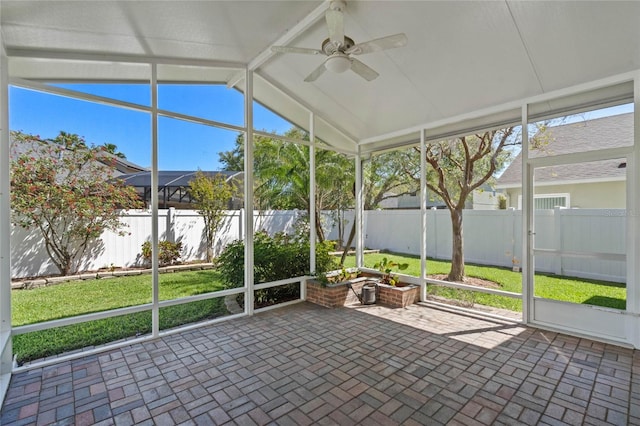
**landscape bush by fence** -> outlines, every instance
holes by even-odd
[[[536,252],[536,271],[625,283],[626,270],[625,211],[608,209],[558,209],[536,211],[535,231],[536,247],[547,252]],[[473,263],[509,267],[522,262],[521,210],[464,210],[464,225],[465,261]],[[143,266],[144,260],[141,255],[142,244],[151,238],[151,213],[147,211],[129,211],[122,214],[130,234],[124,237],[108,232],[90,249],[80,265],[80,270],[96,270],[102,268]],[[364,212],[365,247],[417,255],[420,251],[420,210],[378,210]],[[183,247],[181,261],[186,262],[204,260],[206,256],[203,234],[203,221],[196,210],[159,210],[159,240],[180,241]],[[11,234],[12,252],[12,277],[19,278],[55,274],[57,269],[50,263],[39,234],[14,227]],[[448,260],[451,255],[451,228],[448,210],[428,210],[427,215],[427,257]],[[254,228],[272,234],[276,232],[292,232],[302,211],[255,211]],[[222,228],[216,237],[215,252],[219,253],[226,244],[243,236],[242,211],[229,211]],[[323,226],[329,239],[337,239],[337,225],[328,211],[323,217]],[[347,236],[354,214],[346,214],[347,222],[343,226]]]

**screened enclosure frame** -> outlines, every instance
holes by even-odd
[[[152,303],[143,305],[19,327],[11,327],[10,212],[8,174],[9,161],[8,88],[13,84],[40,90],[45,89],[50,93],[144,111],[151,115],[152,211],[152,244],[154,252],[158,253],[158,117],[163,116],[199,121],[203,124],[244,132],[247,141],[252,141],[257,134],[282,139],[281,135],[257,132],[253,128],[253,92],[254,74],[259,65],[226,64],[213,61],[196,61],[156,58],[134,58],[117,56],[60,54],[33,58],[106,62],[133,62],[149,66],[148,80],[151,90],[151,103],[149,107],[47,86],[39,82],[10,77],[8,64],[12,57],[3,50],[0,59],[1,128],[0,161],[1,184],[0,205],[0,312],[1,386],[6,388],[11,372],[21,370],[13,365],[11,335],[147,310],[152,312],[152,332],[149,336],[109,345],[87,352],[60,357],[55,362],[145,340],[228,319],[254,314],[253,299],[255,290],[291,283],[299,283],[301,287],[301,300],[305,300],[305,281],[311,277],[304,276],[268,283],[253,283],[253,143],[245,144],[244,160],[246,173],[244,187],[245,287],[169,301],[159,301],[158,271],[159,267],[157,256],[152,260]],[[557,91],[465,115],[361,141],[354,141],[353,152],[337,146],[336,151],[353,155],[356,175],[356,263],[359,268],[364,266],[363,203],[363,159],[377,151],[419,144],[424,154],[427,143],[442,138],[450,138],[506,125],[521,124],[525,127],[531,120],[628,101],[634,101],[634,146],[612,153],[627,158],[627,259],[637,259],[640,251],[640,171],[640,75],[637,71]],[[161,110],[157,106],[158,66],[162,64],[237,69],[244,81],[244,126],[237,126]],[[159,310],[167,306],[244,292],[245,308],[243,313],[165,331],[159,330]],[[522,169],[523,195],[523,225],[521,230],[523,243],[522,282],[523,323],[541,326],[555,327],[544,323],[536,315],[537,303],[532,292],[533,274],[533,196],[532,165],[539,164],[524,156]],[[600,333],[589,335],[589,330],[577,330],[557,324],[555,328],[563,331],[640,348],[640,262],[627,262],[627,309],[620,316],[622,322],[615,327],[623,332],[607,336]],[[421,253],[420,300],[426,301],[428,262],[425,257],[428,232],[426,228],[426,161],[421,157],[420,193],[421,197]],[[317,120],[321,119],[319,112],[310,110],[297,100],[289,98],[307,112],[310,142],[292,141],[310,146],[310,192],[314,198],[316,131]],[[314,203],[310,205],[310,255],[311,270],[315,270],[315,224]],[[604,310],[592,310],[585,313],[608,322],[611,315]],[[542,109],[537,107],[552,105],[557,100],[559,107]],[[528,143],[527,133],[523,131],[523,147]],[[43,362],[28,367],[41,367],[49,362]]]
[[[4,325],[8,325],[3,342],[5,352],[3,373],[45,365],[54,361],[39,363],[25,367],[17,367],[13,365],[11,350],[11,336],[144,311],[152,311],[152,330],[151,335],[129,340],[125,343],[107,345],[99,350],[149,339],[199,326],[254,313],[253,302],[254,291],[299,282],[301,289],[301,300],[305,300],[304,284],[308,276],[293,277],[273,282],[257,284],[253,283],[253,237],[254,233],[253,202],[253,173],[246,173],[244,185],[244,210],[243,225],[245,244],[245,282],[244,287],[166,301],[159,301],[159,265],[157,256],[152,257],[152,303],[82,315],[56,320],[15,327],[10,326],[10,305],[0,311]],[[315,160],[314,114],[308,111],[310,142],[263,131],[253,131],[253,101],[252,92],[253,72],[245,67],[243,79],[246,83],[243,92],[245,125],[239,126],[159,109],[157,90],[158,85],[164,83],[158,81],[158,66],[164,64],[177,65],[177,61],[170,59],[141,60],[134,63],[149,66],[149,81],[138,81],[149,85],[151,89],[151,105],[147,106],[49,85],[42,82],[9,76],[7,69],[8,58],[3,55],[4,106],[5,118],[8,110],[8,100],[6,93],[10,85],[35,90],[53,95],[69,97],[74,99],[149,113],[152,119],[151,134],[151,175],[152,251],[158,254],[158,207],[159,201],[158,184],[158,117],[167,117],[243,133],[247,140],[252,140],[255,135],[271,137],[288,142],[309,146],[312,168],[310,173],[311,189],[313,198],[315,176],[313,167]],[[230,315],[226,317],[184,326],[179,329],[161,331],[159,327],[159,310],[165,307],[208,299],[233,295],[244,293],[245,308],[243,313]],[[100,55],[93,57],[69,55],[55,55],[57,60],[75,60],[107,65],[109,60],[117,61],[123,58],[106,58]],[[214,61],[181,61],[178,65],[204,67],[238,69],[238,64],[224,64]],[[1,291],[2,301],[10,301],[10,267],[3,268],[5,285]],[[251,170],[253,163],[253,144],[245,144],[245,170]],[[315,270],[315,234],[310,232],[311,245],[310,256],[311,270]],[[3,125],[3,149],[8,148],[9,130]],[[82,80],[74,78],[75,83],[100,83],[100,80]],[[312,203],[311,220],[311,230],[315,229],[315,217]],[[3,208],[9,216],[8,202],[3,202]],[[3,164],[8,164],[8,154],[2,158]],[[10,229],[10,218],[2,222]],[[63,355],[54,362],[68,358]],[[274,308],[269,306],[255,311]],[[84,351],[84,356],[93,351]],[[72,359],[78,355],[68,355]],[[2,181],[8,185],[8,179]]]

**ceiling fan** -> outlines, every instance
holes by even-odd
[[[343,12],[346,6],[344,0],[332,0],[325,16],[329,34],[329,38],[323,41],[320,50],[316,49],[284,46],[272,46],[271,50],[278,53],[292,53],[318,55],[323,54],[327,56],[323,63],[305,78],[304,82],[313,82],[327,70],[337,73],[341,73],[350,69],[367,81],[371,81],[380,76],[377,72],[352,56],[375,52],[404,46],[408,43],[405,33],[400,33],[356,44],[354,40],[344,34]]]

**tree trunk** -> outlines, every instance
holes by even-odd
[[[355,220],[354,220],[351,228],[348,240],[345,245],[341,258],[340,263],[340,265],[344,265],[344,262],[352,243],[355,236],[356,230],[356,224]]]
[[[455,209],[450,211],[452,227],[452,250],[451,269],[449,275],[448,273],[447,281],[458,282],[462,282],[464,279],[464,262],[463,239],[463,215],[462,209]]]
[[[320,213],[317,208],[315,213],[316,221],[315,225],[316,229],[316,233],[317,237],[319,243],[324,242],[325,238],[324,232],[323,231],[321,222],[320,217]]]
[[[65,257],[62,261],[62,267],[60,270],[63,276],[67,276],[71,274],[72,272],[72,259]]]

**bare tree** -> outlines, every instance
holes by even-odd
[[[451,269],[447,277],[447,281],[463,281],[465,276],[463,226],[463,211],[467,200],[473,192],[494,177],[495,173],[503,167],[510,157],[510,152],[504,149],[513,141],[514,127],[504,129],[488,131],[484,133],[462,137],[452,140],[433,143],[428,144],[425,154],[427,163],[431,166],[432,170],[427,179],[427,187],[437,195],[443,201],[450,213],[452,232],[452,250]]]

